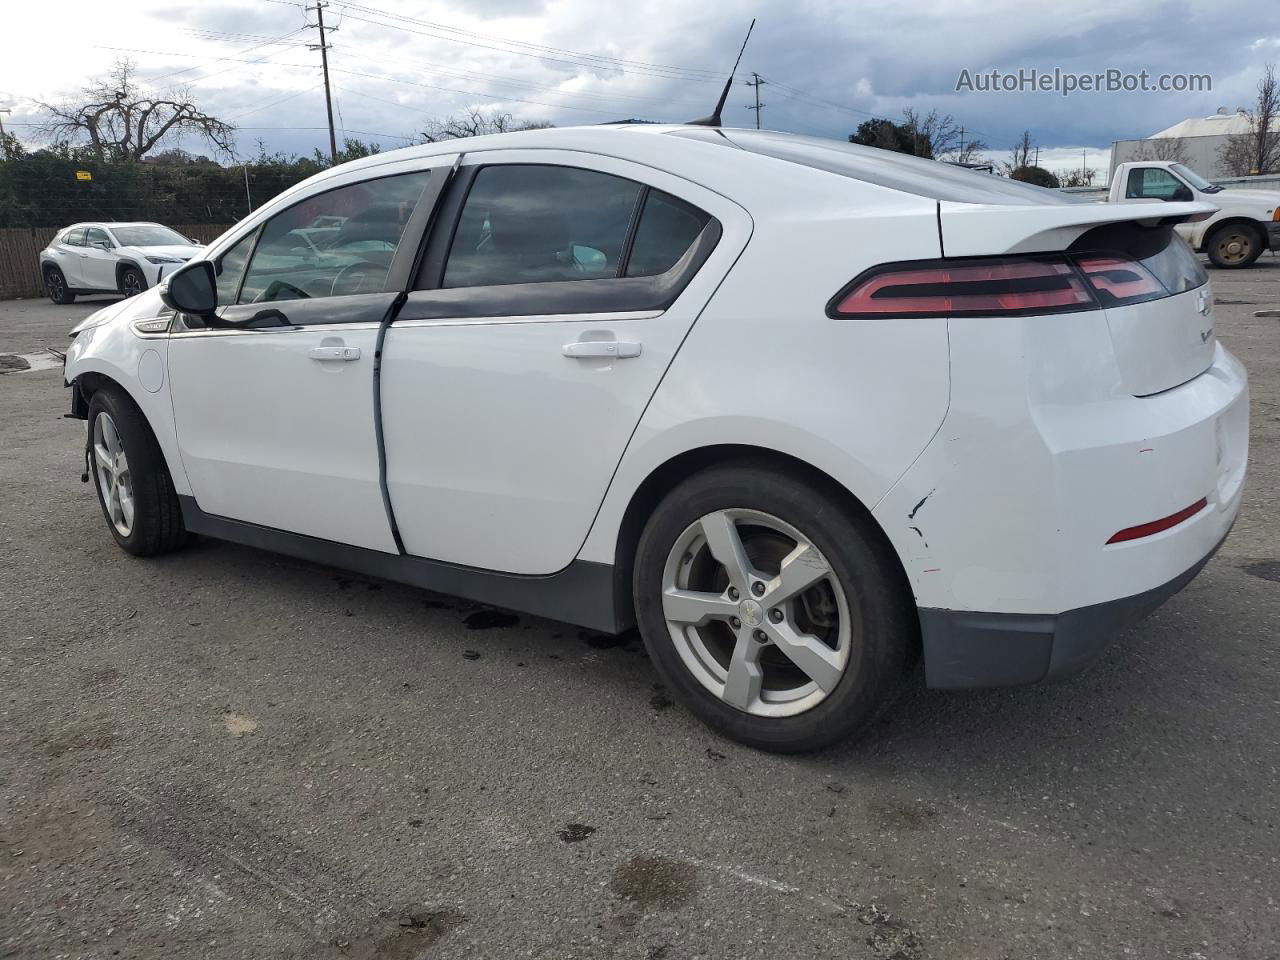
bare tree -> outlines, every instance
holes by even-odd
[[[1244,111],[1249,129],[1245,133],[1232,135],[1219,150],[1219,162],[1230,176],[1243,176],[1273,173],[1280,169],[1280,83],[1277,79],[1275,63],[1267,65],[1257,87],[1257,98],[1252,109]]]
[[[937,158],[956,151],[960,140],[960,127],[949,114],[940,114],[932,108],[927,114],[921,115],[910,107],[903,110],[903,129],[912,146],[911,151],[914,155],[929,158]]]
[[[108,77],[86,88],[79,100],[60,104],[38,103],[51,117],[39,129],[43,135],[57,142],[87,142],[91,154],[101,160],[138,161],[158,146],[187,133],[195,134],[211,146],[216,153],[232,154],[234,127],[199,110],[188,91],[177,87],[155,97],[138,85],[133,76],[134,64],[125,58],[117,61]]]
[[[1098,173],[1097,168],[1083,167],[1077,169],[1059,172],[1057,176],[1061,187],[1087,187],[1093,185]]]
[[[1186,144],[1184,139],[1179,137],[1157,138],[1143,141],[1132,157],[1133,161],[1159,161],[1186,162]]]
[[[554,125],[546,122],[516,120],[511,114],[495,112],[488,114],[472,107],[464,113],[451,116],[442,120],[434,119],[427,122],[426,129],[421,132],[424,142],[430,143],[507,132],[550,128]]]
[[[1013,171],[1032,166],[1036,147],[1028,129],[1024,131],[1020,139],[1011,149],[1010,157],[1002,166],[1006,175],[1012,175]]]

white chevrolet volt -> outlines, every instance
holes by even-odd
[[[1203,202],[1080,203],[1031,186],[872,148],[777,133],[690,126],[618,125],[533,131],[414,147],[341,165],[289,190],[234,227],[156,289],[97,313],[77,327],[64,369],[74,415],[88,420],[86,459],[111,536],[134,555],[172,551],[195,532],[607,631],[638,626],[657,672],[677,699],[719,732],[765,749],[794,752],[824,746],[866,725],[921,659],[928,684],[950,688],[1021,684],[1068,676],[1092,660],[1110,630],[1144,614],[1185,585],[1217,550],[1239,511],[1249,435],[1246,371],[1216,340],[1209,278],[1173,227],[1213,213]],[[321,217],[332,235],[307,242]]]

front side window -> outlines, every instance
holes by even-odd
[[[596,171],[544,165],[498,165],[479,170],[464,205],[446,265],[443,286],[447,288],[611,278],[618,276],[629,230],[642,189],[639,183]]]
[[[239,240],[216,260],[215,265],[217,300],[219,306],[226,306],[236,303],[241,283],[251,250],[258,231],[254,230]]]
[[[246,271],[237,303],[264,302],[382,292],[392,261],[409,218],[429,176],[427,171],[360,182],[310,197],[269,219],[261,229],[261,234]],[[236,266],[225,264],[243,240],[224,255],[219,280],[221,302],[223,280]]]
[[[1152,199],[1171,200],[1183,184],[1167,170],[1157,167],[1147,167],[1130,170],[1125,197],[1132,199]]]

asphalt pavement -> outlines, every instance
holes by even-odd
[[[1053,686],[957,693],[913,688],[866,737],[826,753],[794,759],[762,754],[716,737],[668,699],[634,636],[606,637],[212,540],[160,559],[136,560],[113,545],[89,485],[81,484],[83,423],[62,418],[68,403],[56,368],[0,374],[0,957],[137,958],[739,958],[1163,958],[1257,960],[1280,957],[1280,510],[1280,320],[1252,314],[1280,307],[1280,258],[1268,256],[1252,271],[1214,271],[1219,335],[1251,371],[1253,449],[1242,517],[1219,555],[1188,588],[1142,624],[1120,635],[1086,676]],[[31,300],[0,303],[0,354],[41,355],[102,300],[66,307]]]

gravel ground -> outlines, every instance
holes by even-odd
[[[1278,455],[1280,431],[1280,319],[1252,315],[1280,305],[1280,259],[1268,256],[1255,270],[1215,274],[1220,336],[1250,367],[1253,399],[1252,463],[1243,516],[1222,552],[1190,587],[1141,625],[1122,635],[1087,675],[1059,686],[949,694],[916,687],[862,741],[804,759],[767,756],[718,739],[667,699],[634,637],[606,638],[232,545],[207,542],[166,558],[141,562],[114,547],[88,486],[80,484],[82,424],[60,418],[68,404],[56,370],[0,375],[0,957],[594,958],[793,957],[893,958],[1275,958],[1280,940],[1280,743]],[[63,348],[69,321],[99,304],[0,303],[0,354]]]

